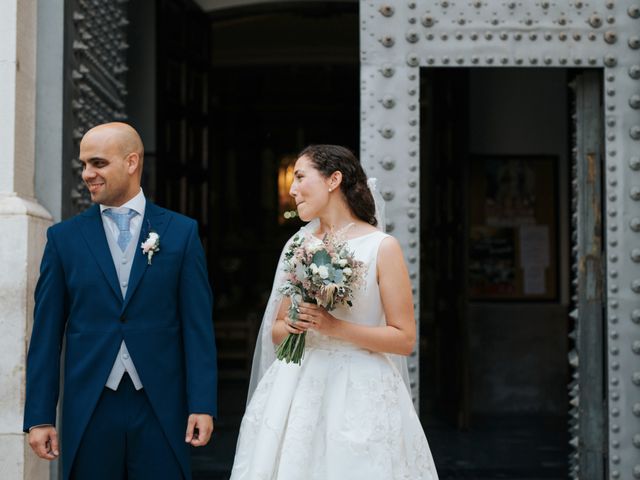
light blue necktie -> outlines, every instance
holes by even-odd
[[[132,238],[132,235],[130,231],[130,223],[133,216],[137,214],[137,212],[131,209],[126,213],[117,213],[110,209],[106,209],[103,213],[114,221],[119,230],[119,234],[117,242],[122,252],[124,252]]]

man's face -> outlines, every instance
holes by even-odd
[[[89,131],[81,141],[79,158],[83,165],[82,178],[90,193],[93,202],[105,205],[117,207],[123,204],[135,195],[139,190],[138,182],[131,156],[137,154],[124,152],[120,145],[116,136],[107,131]]]

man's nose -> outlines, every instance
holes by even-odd
[[[83,170],[82,173],[82,178],[86,180],[95,177],[95,172],[90,165],[85,165]]]

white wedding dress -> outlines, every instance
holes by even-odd
[[[231,480],[437,480],[437,473],[427,441],[406,386],[398,370],[388,355],[372,352],[309,330],[307,336],[306,350],[301,365],[289,364],[276,360],[268,369],[260,381],[247,407],[241,426]],[[365,285],[353,298],[353,307],[338,307],[331,313],[342,320],[372,326],[384,325],[385,320],[376,276],[376,261],[379,244],[387,235],[378,231],[347,241],[356,258],[369,265]]]

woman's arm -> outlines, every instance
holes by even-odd
[[[381,242],[378,252],[377,271],[381,299],[386,318],[386,326],[373,327],[356,324],[338,319],[329,313],[322,307],[307,303],[301,304],[300,319],[308,322],[303,328],[313,328],[326,335],[350,342],[372,351],[408,355],[412,352],[416,339],[416,329],[410,280],[400,245],[394,237],[388,237]],[[282,321],[285,325],[290,326],[288,322]]]

